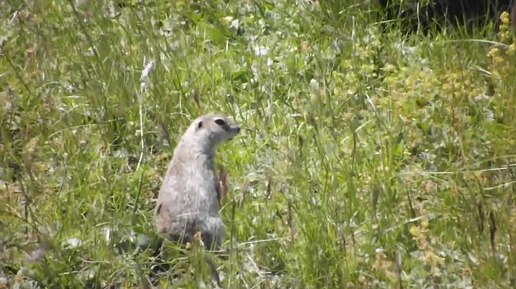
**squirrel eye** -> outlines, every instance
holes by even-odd
[[[215,122],[217,124],[220,126],[225,126],[226,124],[226,122],[222,119],[216,119]]]

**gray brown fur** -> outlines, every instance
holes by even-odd
[[[155,211],[155,226],[160,234],[173,241],[191,242],[195,233],[200,232],[206,248],[213,249],[220,247],[224,234],[224,225],[219,215],[220,184],[214,169],[215,152],[218,146],[236,136],[240,132],[240,127],[227,117],[219,114],[208,114],[200,117],[193,121],[180,140],[175,150],[160,190]]]

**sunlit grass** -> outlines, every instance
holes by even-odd
[[[393,24],[385,26],[374,7],[362,1],[274,1],[156,1],[149,5],[135,1],[35,1],[31,4],[0,3],[1,22],[0,99],[0,288],[33,282],[41,287],[92,288],[140,288],[160,277],[161,285],[174,284],[193,289],[210,280],[203,253],[197,250],[183,251],[168,243],[165,248],[169,270],[155,273],[158,262],[152,255],[158,244],[152,223],[153,199],[179,136],[196,115],[222,110],[243,126],[243,134],[220,149],[218,163],[228,172],[229,194],[221,212],[228,228],[223,257],[217,259],[226,288],[410,288],[439,287],[512,288],[516,274],[515,236],[516,140],[516,79],[515,38],[504,15],[498,34],[489,28],[467,33],[452,29],[434,33],[405,35]],[[144,68],[153,61],[152,69],[144,73]]]

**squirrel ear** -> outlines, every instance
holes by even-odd
[[[197,127],[198,129],[202,127],[203,123],[203,121],[199,121],[197,125]]]

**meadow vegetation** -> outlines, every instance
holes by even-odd
[[[153,202],[177,139],[195,116],[212,111],[225,112],[242,125],[243,133],[220,149],[218,163],[228,174],[228,196],[221,212],[228,229],[223,255],[218,261],[225,288],[515,288],[516,282],[516,37],[510,26],[508,15],[502,13],[499,28],[492,23],[470,32],[454,27],[426,33],[404,34],[397,21],[386,21],[371,0],[279,1],[160,1],[7,1],[0,3],[0,288],[148,288],[157,262],[152,255],[157,238],[152,223]],[[203,281],[209,286],[209,273],[194,247],[185,253],[171,244],[166,245],[170,270],[158,273],[161,288],[198,288]],[[172,272],[183,272],[180,280]]]

